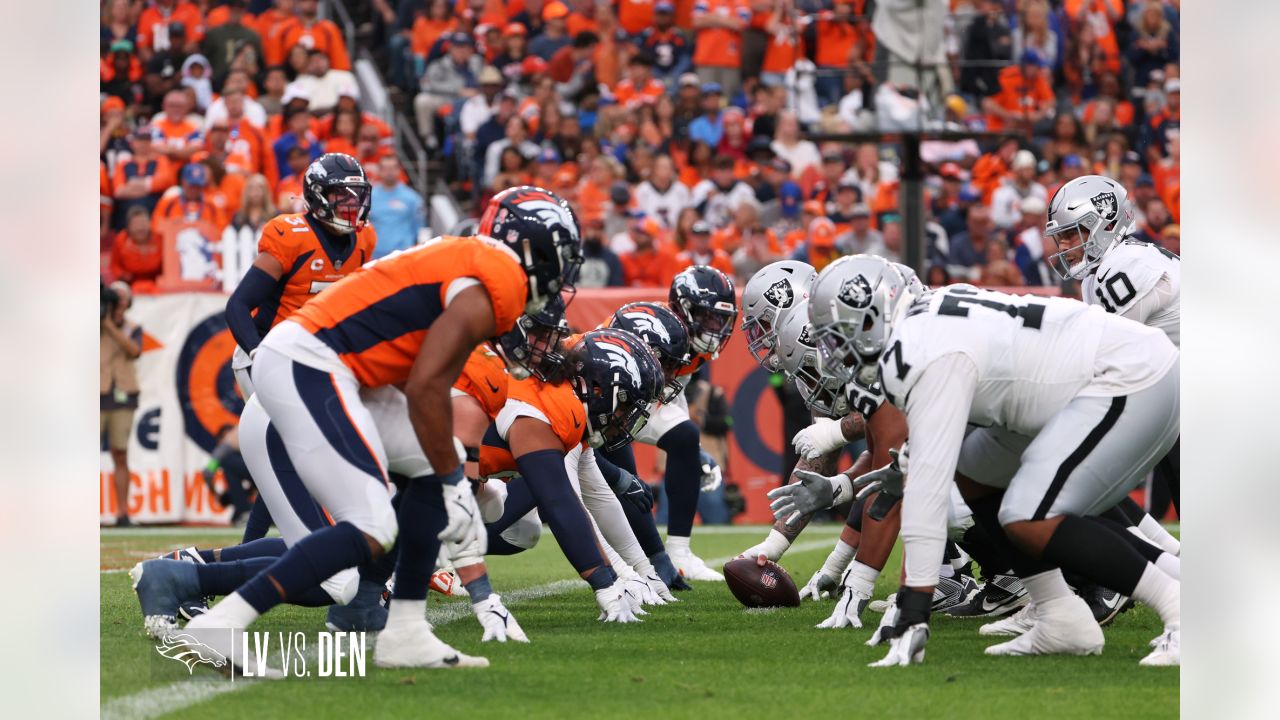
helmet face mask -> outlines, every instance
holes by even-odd
[[[777,332],[786,317],[799,303],[808,297],[809,289],[817,273],[808,263],[790,260],[784,260],[767,265],[756,272],[744,287],[742,296],[743,316],[742,329],[747,340],[748,350],[760,365],[771,372],[775,372],[780,368],[776,352]]]
[[[1050,201],[1045,234],[1053,240],[1059,251],[1048,258],[1049,265],[1064,279],[1082,279],[1099,265],[1106,253],[1118,243],[1133,233],[1136,227],[1132,206],[1122,185],[1104,176],[1092,175],[1074,179],[1061,187]]]
[[[777,332],[779,369],[795,382],[795,386],[807,408],[829,417],[840,417],[848,413],[848,403],[839,381],[823,373],[820,366],[818,348],[808,321],[807,304],[803,301],[794,312],[786,317]]]
[[[638,302],[625,305],[616,311],[609,321],[608,326],[631,332],[646,342],[658,360],[663,373],[664,389],[659,401],[663,403],[669,403],[675,400],[684,389],[679,377],[679,372],[690,364],[689,353],[690,342],[688,330],[680,316],[668,307],[659,303],[647,302]]]
[[[897,268],[880,257],[858,255],[839,259],[826,268],[815,283],[809,307],[809,314],[818,351],[822,373],[843,385],[851,381],[861,366],[876,364],[885,349],[895,314],[905,299],[913,296],[907,282]]]
[[[557,383],[564,380],[566,360],[561,344],[571,331],[564,317],[565,304],[558,296],[539,313],[521,315],[512,330],[496,339],[498,354],[504,359],[513,378],[520,380],[533,376],[544,382]]]
[[[364,227],[370,211],[372,186],[359,162],[350,156],[339,153],[329,153],[322,156],[310,164],[303,175],[303,194],[308,214],[325,228],[339,236],[357,232]]]
[[[696,353],[715,355],[721,351],[732,335],[738,312],[736,297],[732,280],[722,272],[708,266],[695,265],[675,275],[669,293],[669,305],[688,326],[692,350]]]
[[[658,398],[662,383],[662,372],[656,357],[644,340],[629,332],[612,327],[587,332],[569,353],[573,387],[586,412],[586,438],[590,447],[614,450],[627,445],[648,421],[650,405]]]

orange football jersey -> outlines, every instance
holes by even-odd
[[[491,420],[495,420],[507,400],[509,376],[503,360],[485,344],[476,348],[468,359],[461,374],[453,387],[477,400]]]
[[[521,401],[541,410],[551,422],[551,428],[561,442],[566,454],[581,443],[585,432],[586,418],[584,406],[568,383],[549,384],[532,377],[524,380],[511,380],[508,385],[508,399]],[[492,442],[485,441],[480,450],[480,473],[482,477],[509,477],[518,473],[515,461],[506,442]]]
[[[338,280],[352,273],[371,258],[376,244],[376,234],[371,224],[367,224],[356,234],[356,241],[347,256],[339,256],[320,236],[304,214],[286,214],[275,217],[264,226],[259,237],[259,252],[273,256],[285,270],[279,283],[280,296],[274,308],[264,305],[254,314],[270,313],[270,324],[257,323],[264,331],[290,316],[312,297]]]
[[[448,237],[386,256],[364,266],[304,306],[291,317],[337,353],[363,385],[371,387],[404,382],[436,318],[444,311],[448,289],[453,280],[472,277],[486,289],[494,312],[496,336],[508,332],[525,308],[528,293],[527,278],[513,251],[490,238],[474,237]]]

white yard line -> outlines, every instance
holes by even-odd
[[[223,694],[253,687],[259,682],[231,682],[221,679],[211,679],[207,681],[180,681],[111,699],[103,703],[101,717],[105,720],[149,720],[185,709]],[[584,580],[567,579],[511,591],[502,596],[508,606],[588,588]],[[428,619],[438,627],[472,616],[470,606],[466,601],[428,608]],[[831,547],[831,539],[825,538],[797,543],[787,552],[792,555]],[[707,565],[714,567],[734,559],[736,555],[707,559]],[[759,531],[762,527],[736,526],[732,529]],[[713,528],[700,528],[694,532],[702,532]],[[124,572],[104,569],[103,573]]]

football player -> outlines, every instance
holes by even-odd
[[[455,451],[449,392],[475,346],[510,330],[520,314],[536,312],[567,285],[582,257],[576,219],[564,200],[541,188],[519,187],[502,192],[489,207],[482,225],[497,236],[454,237],[389,255],[357,271],[271,330],[258,348],[253,365],[255,393],[279,435],[283,449],[310,493],[334,518],[335,524],[306,536],[268,568],[186,626],[189,633],[208,628],[243,629],[265,611],[344,569],[367,563],[383,555],[399,537],[395,591],[374,657],[376,665],[435,667],[486,666],[488,661],[463,655],[434,637],[424,616],[426,591],[441,541],[460,542],[484,531],[475,499]],[[403,384],[410,422],[434,473],[409,483],[401,495],[398,512],[391,506],[385,451],[371,414],[360,398],[359,389]],[[229,633],[203,633],[202,639],[240,665],[242,651]],[[443,528],[431,508],[443,503],[446,513]]]
[[[731,336],[737,316],[736,297],[732,280],[722,272],[711,267],[698,265],[688,268],[675,276],[670,289],[668,305],[688,328],[692,356],[689,363],[676,372],[681,390],[671,402],[659,402],[646,425],[636,433],[636,441],[656,446],[666,453],[664,484],[669,504],[666,549],[673,563],[686,580],[723,581],[723,575],[709,568],[690,548],[690,540],[699,492],[719,482],[719,468],[711,468],[704,474],[699,428],[690,418],[683,390],[695,372],[718,355]],[[636,475],[635,461],[629,447],[623,446],[604,453],[606,460]]]
[[[1100,653],[1104,638],[1086,603],[1070,591],[1059,567],[1143,601],[1159,615],[1165,627],[1141,665],[1177,665],[1180,660],[1180,583],[1141,553],[1112,526],[1094,519],[1135,487],[1177,440],[1179,423],[1179,351],[1163,333],[1066,299],[1017,297],[960,286],[915,295],[895,269],[886,265],[874,273],[846,265],[825,270],[815,283],[810,313],[825,372],[848,378],[862,366],[878,362],[887,398],[906,412],[912,439],[901,516],[906,568],[892,627],[884,628],[891,650],[876,666],[903,665],[923,661],[931,601],[946,535],[946,509],[949,486],[958,473],[965,481],[960,488],[977,519],[990,513],[1021,552],[1016,569],[1037,608],[1037,624],[1024,635],[986,650],[993,655]],[[847,485],[845,476],[834,476],[830,483]]]
[[[602,521],[599,525],[611,543],[623,546],[619,551],[633,556],[625,562],[643,559],[637,541],[618,532],[631,532],[615,496],[594,467],[594,449],[625,446],[646,420],[650,403],[659,395],[662,373],[653,355],[638,337],[616,330],[597,330],[586,333],[560,357],[560,318],[535,316],[518,331],[531,336],[522,363],[532,376],[509,383],[508,400],[484,439],[480,457],[481,474],[490,478],[520,475],[508,485],[502,517],[487,527],[495,551],[508,554],[528,548],[533,542],[514,543],[505,533],[536,507],[540,519],[546,521],[570,564],[593,587],[603,622],[635,622],[640,596],[619,579],[618,568],[602,552],[592,514]],[[649,566],[646,580],[662,585]],[[612,520],[605,518],[611,503],[616,512]]]

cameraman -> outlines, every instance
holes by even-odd
[[[131,304],[131,290],[127,283],[117,281],[104,288],[101,294],[100,359],[100,432],[106,435],[108,448],[114,465],[114,484],[117,501],[117,526],[131,526],[128,511],[129,472],[127,450],[135,412],[138,406],[139,390],[135,361],[141,355],[142,329],[126,319],[125,313]]]

